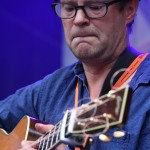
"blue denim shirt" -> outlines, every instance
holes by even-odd
[[[75,88],[77,83],[77,79],[80,78],[79,91],[79,105],[88,102],[81,99],[84,97],[89,97],[89,94],[87,86],[86,79],[82,65],[80,62],[78,62],[70,66],[60,69],[49,75],[44,78],[44,79],[33,84],[18,90],[16,93],[10,96],[4,100],[0,102],[0,127],[3,128],[9,132],[15,127],[18,122],[24,115],[28,115],[37,119],[48,122],[52,124],[56,124],[60,120],[61,120],[66,110],[74,107]],[[99,141],[96,137],[94,143],[91,147],[92,150],[111,150],[109,149],[118,150],[138,150],[145,150],[150,149],[150,87],[150,55],[148,55],[146,59],[141,64],[132,80],[131,79],[130,85],[133,90],[130,109],[128,114],[128,118],[126,123],[122,129],[126,132],[125,136],[119,139],[115,138],[112,138],[112,141],[107,143]],[[112,135],[114,130],[117,130],[117,128],[112,128],[109,132],[110,135]]]

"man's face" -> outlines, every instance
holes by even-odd
[[[126,25],[126,19],[124,11],[119,11],[119,3],[115,3],[108,8],[108,10],[107,14],[103,18],[97,19],[91,19],[86,16],[82,9],[78,9],[77,13],[75,17],[70,19],[62,19],[66,40],[68,45],[76,57],[82,61],[92,60],[109,61],[110,57],[115,57],[120,54],[119,53],[118,48],[123,49],[126,47],[127,30]],[[85,5],[88,0],[63,0],[60,2],[70,3],[76,5]],[[98,2],[102,2],[101,0],[97,0]]]

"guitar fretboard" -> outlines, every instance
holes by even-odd
[[[71,144],[74,146],[80,146],[83,144],[84,140],[84,134],[88,134],[88,136],[96,136],[102,133],[103,132],[107,132],[108,128],[106,127],[111,126],[118,125],[123,123],[123,118],[125,114],[125,108],[129,95],[126,93],[129,93],[129,87],[127,86],[126,88],[118,89],[118,91],[110,93],[101,97],[100,98],[93,101],[91,101],[87,104],[82,106],[77,109],[67,110],[62,120],[55,125],[47,134],[43,136],[38,140],[39,142],[39,149],[37,150],[51,150],[55,148],[60,142],[67,143],[68,145]]]
[[[38,150],[51,150],[61,142],[62,140],[60,135],[63,134],[61,133],[62,127],[62,120],[60,121],[48,132],[44,136],[40,137],[39,142],[39,146]],[[70,113],[68,113],[67,118],[64,125],[65,129],[64,128],[65,132],[68,127],[68,123],[70,119]],[[63,133],[64,134],[67,134],[65,133],[67,132]],[[62,135],[64,136],[66,135]]]
[[[38,150],[50,150],[54,148],[58,143],[59,145],[60,139],[60,133],[62,121],[58,122],[46,135],[42,136],[39,140],[39,146]]]

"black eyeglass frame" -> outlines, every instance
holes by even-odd
[[[88,16],[84,7],[89,5],[90,4],[77,6],[70,4],[68,5],[70,5],[74,7],[75,8],[75,12],[74,15],[68,18],[69,17],[65,18],[58,15],[55,8],[56,8],[56,5],[61,4],[66,4],[68,3],[61,3],[55,2],[51,4],[51,6],[53,9],[55,13],[59,18],[64,19],[70,19],[75,17],[77,13],[78,8],[79,9],[82,9],[85,14],[88,18],[95,19],[102,18],[106,15],[108,11],[108,7],[112,5],[113,4],[118,3],[116,2],[120,2],[120,0],[114,0],[110,2],[98,2],[104,4],[105,4],[106,8],[106,11],[104,15],[100,17],[90,17]]]

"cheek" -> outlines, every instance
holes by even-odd
[[[66,41],[69,45],[71,41],[71,27],[69,22],[67,21],[65,21],[61,22],[63,23],[63,27]]]
[[[92,25],[93,29],[97,30],[95,31],[101,42],[102,39],[102,41],[108,39],[108,36],[110,38],[112,30],[113,30],[111,23],[108,24],[106,20],[97,20],[93,21],[93,27]]]

